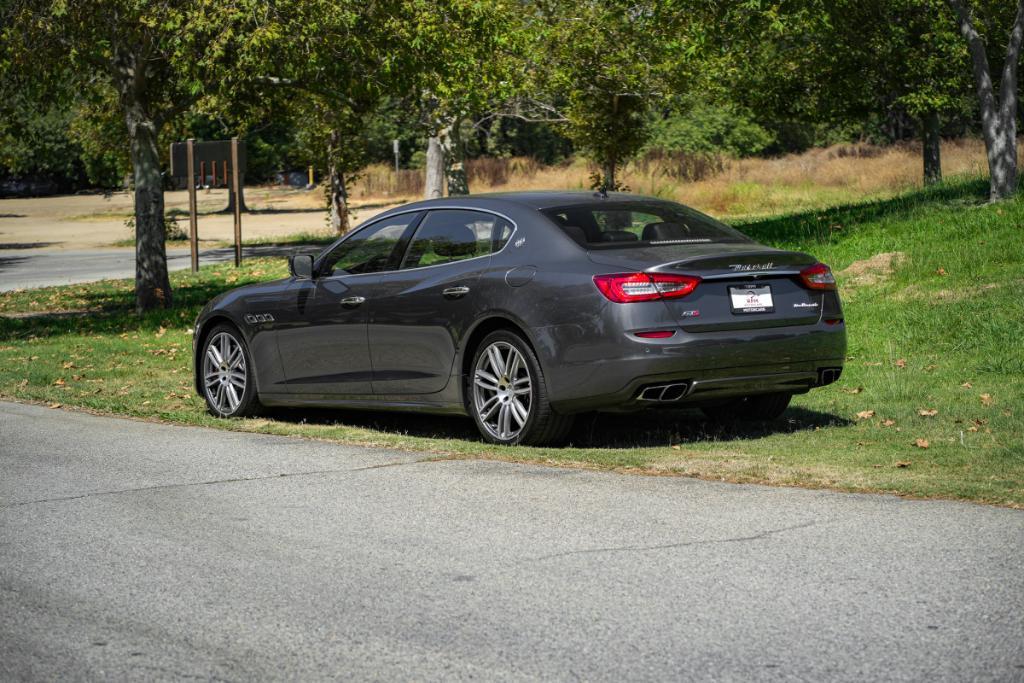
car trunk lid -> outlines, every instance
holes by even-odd
[[[685,297],[663,301],[681,328],[689,332],[738,330],[814,324],[820,319],[824,293],[806,288],[800,278],[800,271],[817,262],[812,256],[799,252],[780,250],[748,244],[707,244],[703,245],[679,245],[613,250],[594,250],[589,253],[590,260],[613,271],[682,274],[701,277],[701,281],[694,291]]]

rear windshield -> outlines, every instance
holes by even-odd
[[[710,217],[678,204],[662,202],[648,204],[596,201],[592,204],[582,204],[559,208],[543,209],[542,213],[558,225],[570,237],[588,249],[616,249],[641,246],[717,243],[740,243],[753,241],[740,232]]]

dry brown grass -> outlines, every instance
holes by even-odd
[[[810,150],[804,153],[768,159],[756,158],[728,160],[685,171],[704,178],[690,182],[677,179],[681,172],[663,158],[641,160],[626,166],[620,180],[634,192],[673,199],[716,215],[729,217],[774,214],[888,196],[922,186],[922,166],[920,145],[906,144],[884,147],[865,144],[848,144]],[[469,160],[466,168],[473,193],[543,189],[581,190],[590,188],[590,177],[597,167],[581,159],[545,167],[528,158],[492,159]],[[352,189],[353,200],[399,202],[420,198],[423,186],[422,171],[401,171],[398,177],[386,164],[376,164],[364,170]],[[976,138],[944,141],[942,151],[943,173],[948,176],[966,174],[982,176],[987,173],[983,143]]]

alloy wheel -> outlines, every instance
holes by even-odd
[[[475,407],[481,423],[491,436],[501,441],[510,441],[520,434],[529,420],[532,403],[532,380],[528,366],[522,354],[512,344],[502,341],[496,341],[488,346],[479,356],[474,371],[473,382]]]
[[[230,415],[236,411],[245,393],[247,377],[245,355],[241,343],[229,332],[220,332],[212,337],[207,344],[204,359],[203,373],[206,396],[215,409],[223,415]]]

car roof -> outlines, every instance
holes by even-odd
[[[619,203],[638,202],[649,203],[666,201],[657,198],[621,192],[610,192],[605,195],[592,191],[521,191],[519,192],[502,192],[448,197],[424,200],[402,206],[402,210],[417,209],[428,209],[434,206],[450,206],[455,203],[468,207],[475,206],[482,208],[492,207],[496,204],[510,203],[537,210],[593,203],[596,199]]]

